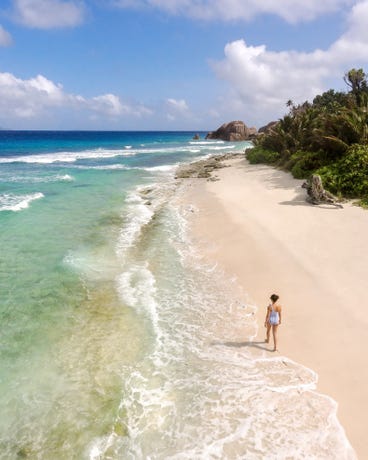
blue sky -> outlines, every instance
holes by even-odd
[[[0,127],[12,129],[39,129],[186,130],[213,130],[224,122],[237,119],[243,120],[247,125],[259,127],[282,116],[286,111],[286,101],[303,102],[332,87],[338,90],[346,90],[342,75],[352,67],[368,69],[368,1],[330,0],[214,0],[2,0],[0,4]]]

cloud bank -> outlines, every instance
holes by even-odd
[[[317,50],[307,53],[293,51],[273,52],[264,45],[256,46],[250,46],[243,39],[226,44],[224,52],[225,57],[222,61],[212,62],[212,67],[217,77],[228,82],[230,89],[230,94],[227,101],[223,101],[224,108],[228,111],[233,107],[237,107],[237,111],[252,114],[256,122],[265,121],[265,114],[269,114],[269,119],[282,116],[286,111],[285,102],[291,98],[296,104],[312,98],[327,89],[327,82],[333,75],[341,78],[350,67],[364,67],[364,63],[368,63],[368,29],[366,25],[368,21],[368,0],[357,3],[352,9],[348,18],[346,32],[326,50]]]
[[[15,77],[12,73],[0,73],[0,112],[3,123],[13,122],[18,119],[36,119],[46,115],[51,112],[55,113],[58,110],[68,109],[67,110],[79,111],[88,116],[114,119],[125,115],[136,117],[151,115],[151,110],[142,105],[132,105],[123,103],[119,97],[113,94],[106,94],[88,98],[78,95],[70,94],[64,91],[62,85],[56,84],[42,75],[26,80]]]
[[[364,67],[368,62],[368,0],[334,0],[302,2],[298,0],[280,0],[275,7],[274,0],[175,0],[109,0],[122,8],[156,8],[171,14],[182,15],[211,20],[249,19],[264,13],[277,15],[289,22],[296,22],[350,7],[350,11],[345,16],[345,32],[326,49],[317,49],[311,52],[299,52],[291,50],[275,52],[264,44],[249,44],[244,38],[227,43],[224,49],[224,59],[210,63],[216,77],[226,83],[229,92],[216,101],[216,108],[202,108],[202,113],[207,113],[205,125],[232,118],[239,118],[258,126],[283,115],[286,111],[285,102],[290,99],[297,103],[312,99],[316,95],[331,87],[331,81],[342,83],[342,75],[352,67]],[[192,113],[186,100],[167,98],[158,102],[154,110],[136,102],[125,102],[118,96],[109,92],[94,96],[86,97],[66,92],[61,85],[53,82],[41,75],[28,79],[22,79],[10,73],[0,73],[0,125],[16,124],[17,120],[34,120],[40,124],[51,117],[63,111],[82,120],[107,120],[123,120],[152,117],[154,112],[156,127],[165,126],[165,121],[174,122],[178,126],[199,121],[200,114]],[[27,27],[46,29],[61,27],[70,27],[80,24],[84,19],[86,8],[81,0],[13,0],[13,18]],[[12,41],[11,35],[0,25],[0,46],[9,46]]]
[[[84,4],[80,1],[42,0],[14,0],[14,7],[13,16],[14,20],[30,28],[46,29],[72,27],[79,25],[83,22],[85,14]]]
[[[236,20],[252,20],[256,15],[267,14],[272,14],[278,16],[291,23],[296,23],[302,21],[309,21],[321,15],[337,11],[346,6],[354,4],[354,0],[310,0],[306,1],[298,0],[281,0],[277,1],[271,0],[133,0],[115,0],[114,4],[123,8],[154,8],[164,11],[169,14],[189,16],[190,17],[203,20],[219,20],[223,21]]]

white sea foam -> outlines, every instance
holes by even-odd
[[[12,157],[4,157],[0,158],[0,163],[13,163],[17,162],[26,163],[53,164],[51,163],[72,163],[79,160],[105,158],[110,158],[119,156],[136,155],[135,151],[128,150],[130,151],[99,149],[89,150],[78,152],[67,152],[50,153]]]
[[[151,167],[137,168],[138,169],[142,169],[146,171],[157,172],[170,172],[174,171],[177,167],[179,165],[175,164],[172,164],[174,165],[164,165]]]
[[[140,154],[165,154],[185,152],[194,153],[200,152],[203,150],[219,151],[223,150],[238,149],[234,144],[228,145],[223,141],[216,141],[214,142],[191,142],[187,145],[167,147],[159,147],[161,146],[147,148],[143,145],[140,149],[133,148],[129,145],[125,146],[121,149],[106,149],[102,148],[80,151],[81,152],[70,151],[47,153],[42,154],[5,157],[0,157],[0,163],[15,163],[19,162],[32,164],[73,163],[79,160],[98,159],[118,157],[134,156]],[[197,148],[192,147],[195,145]]]
[[[137,171],[158,172],[166,173],[173,172],[177,168],[178,164],[169,164],[157,166],[148,167],[144,167],[136,166],[132,167],[117,163],[117,164],[102,165],[94,166],[81,166],[83,165],[74,166],[78,169],[82,169],[105,170],[120,170],[133,171],[133,170]]]
[[[116,248],[117,253],[119,257],[123,258],[129,249],[134,247],[141,234],[143,227],[151,222],[156,210],[167,200],[167,194],[175,188],[174,184],[163,183],[160,188],[154,184],[138,187],[129,193],[125,199],[126,207],[123,212],[123,218],[125,222],[121,229]],[[160,167],[146,168],[138,168],[153,171],[160,171],[167,172],[176,167],[169,165],[158,166]]]
[[[11,211],[15,212],[20,211],[27,209],[32,201],[40,199],[44,197],[43,193],[38,192],[38,193],[20,195],[10,194],[4,194],[0,195],[0,211]]]
[[[153,209],[149,206],[147,206],[144,199],[139,194],[137,190],[129,194],[126,200],[128,206],[125,215],[125,219],[126,223],[121,230],[117,245],[117,252],[120,257],[123,257],[128,249],[132,247],[140,234],[143,226],[149,223],[154,213]]]
[[[125,305],[135,309],[139,314],[148,315],[157,339],[162,335],[158,324],[159,320],[157,312],[157,304],[155,300],[156,287],[155,286],[155,278],[146,265],[141,266],[137,265],[131,266],[117,277],[117,290],[122,301]]]
[[[126,166],[122,164],[117,163],[117,164],[102,165],[94,166],[80,166],[82,165],[75,166],[75,168],[80,169],[84,169],[84,170],[88,169],[97,170],[129,170],[136,169],[138,168],[133,168]]]
[[[208,145],[219,144],[223,144],[226,142],[222,140],[208,140],[206,141],[190,141],[189,144],[198,145]]]
[[[75,178],[68,174],[63,175],[40,176],[26,176],[20,175],[4,176],[0,179],[5,182],[26,183],[38,183],[61,182],[71,182],[75,180]]]
[[[215,151],[226,150],[230,150],[235,149],[236,146],[234,145],[225,145],[227,146],[215,147],[211,147],[211,150],[217,150]]]
[[[76,179],[72,176],[68,174],[64,174],[66,175],[59,175],[55,176],[55,180],[59,181],[63,181],[70,182],[75,180]]]

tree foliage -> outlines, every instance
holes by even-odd
[[[356,99],[358,104],[360,103],[360,99],[362,94],[367,93],[368,90],[367,77],[363,69],[357,69],[353,68],[344,75],[344,80],[350,89],[352,94],[354,95]]]
[[[315,97],[311,104],[307,101],[296,106],[291,100],[287,101],[288,113],[266,132],[261,134],[255,142],[255,148],[248,153],[251,162],[259,162],[271,164],[291,171],[295,177],[306,178],[317,171],[321,171],[327,187],[333,192],[337,192],[343,195],[362,197],[368,200],[368,88],[367,77],[363,69],[352,69],[344,75],[344,80],[349,87],[349,92],[337,92],[331,89]]]

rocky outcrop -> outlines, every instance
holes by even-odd
[[[257,128],[253,127],[249,127],[251,128],[248,128],[248,139],[246,140],[251,140],[255,138],[258,134]]]
[[[215,131],[207,133],[206,139],[218,139],[228,141],[241,141],[250,140],[257,136],[257,129],[253,127],[249,128],[241,121],[233,121],[224,124]]]
[[[227,160],[238,158],[244,158],[244,153],[228,153],[226,154],[213,156],[209,158],[190,163],[191,164],[184,164],[178,167],[175,176],[176,179],[187,178],[207,178],[210,180],[216,180],[216,178],[210,176],[216,170],[227,166],[224,162]]]
[[[267,133],[269,133],[273,127],[275,127],[277,125],[278,121],[272,121],[267,124],[268,125],[263,126],[258,130],[258,134]]]

